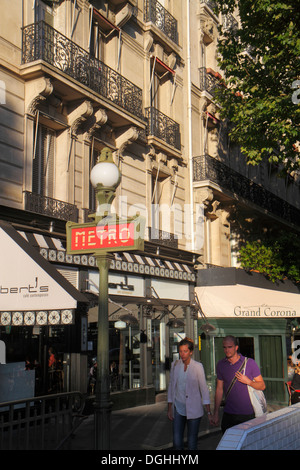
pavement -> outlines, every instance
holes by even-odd
[[[138,451],[159,451],[172,450],[172,423],[167,417],[167,402],[163,401],[158,403],[118,410],[112,410],[110,424],[111,422],[110,449],[105,449],[111,451],[131,450]],[[66,448],[69,450],[94,450],[94,415],[92,414],[86,417],[74,433]],[[198,450],[216,450],[218,444],[222,436],[220,428],[210,426],[206,414],[202,418],[200,425],[198,444]]]

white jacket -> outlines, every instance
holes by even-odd
[[[186,409],[187,419],[194,419],[203,416],[204,412],[203,405],[210,404],[210,399],[208,387],[207,387],[204,369],[202,364],[192,359],[191,360],[187,369],[186,388]],[[170,381],[168,389],[168,403],[172,403],[174,408],[176,386],[179,373],[179,364],[183,364],[181,359],[171,363]]]

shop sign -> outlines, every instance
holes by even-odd
[[[0,254],[1,258],[0,281],[0,302],[1,316],[5,313],[13,311],[47,311],[59,309],[75,309],[78,302],[61,286],[59,282],[50,275],[20,246],[3,230],[0,229]]]
[[[132,220],[117,220],[112,223],[106,223],[103,221],[100,223],[75,224],[69,221],[66,226],[67,236],[67,250],[68,254],[94,253],[95,255],[104,252],[111,252],[137,250],[143,250],[144,243],[143,238],[145,220],[139,217]]]
[[[239,317],[254,317],[258,318],[260,317],[275,318],[297,317],[297,312],[293,308],[273,306],[268,306],[263,306],[249,307],[235,306],[234,311],[234,316]]]
[[[144,297],[145,293],[145,281],[143,277],[139,276],[129,275],[125,274],[109,273],[108,282],[108,289],[109,295],[120,295],[125,296]],[[90,271],[88,279],[90,281],[89,285],[89,289],[97,294],[98,294],[99,278],[99,272],[95,271]]]

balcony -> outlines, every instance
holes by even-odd
[[[213,12],[216,7],[216,2],[212,0],[200,0],[200,4],[203,5],[207,5]]]
[[[34,213],[44,215],[49,217],[67,221],[78,222],[78,210],[76,206],[72,204],[48,197],[27,191],[24,191],[24,196],[25,210]]]
[[[169,145],[177,150],[181,150],[180,133],[180,125],[162,113],[154,107],[145,108],[145,112],[148,123],[147,128],[147,136],[153,136],[160,139]]]
[[[200,90],[208,92],[210,95],[214,96],[214,94],[217,88],[220,87],[221,79],[222,78],[220,74],[216,72],[209,68],[202,67],[199,69],[200,75]]]
[[[159,29],[170,39],[178,46],[178,37],[177,20],[156,0],[145,0],[144,13],[144,22],[151,22]]]
[[[99,60],[93,57],[86,51],[59,32],[43,21],[23,27],[22,58],[22,64],[28,64],[38,60],[41,60],[53,66],[60,71],[84,85],[111,102],[137,117],[143,119],[142,94],[142,90],[131,82]]]
[[[290,204],[284,200],[267,190],[262,186],[254,182],[243,175],[237,172],[221,162],[208,155],[198,156],[193,158],[193,181],[198,182],[208,180],[218,184],[221,188],[245,199],[278,217],[279,217],[292,224],[299,225],[300,215],[300,210]]]
[[[159,245],[169,247],[176,248],[177,250],[178,246],[178,239],[175,234],[170,233],[159,229],[155,228],[148,227],[148,233],[149,241],[150,241]]]

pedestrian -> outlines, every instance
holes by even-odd
[[[294,375],[291,382],[291,387],[292,393],[291,400],[291,404],[295,404],[300,402],[300,364],[297,364],[295,367],[294,371]]]
[[[185,426],[187,425],[188,450],[197,450],[198,433],[201,419],[204,414],[203,404],[207,411],[209,420],[211,423],[210,399],[209,392],[206,381],[203,365],[192,358],[194,347],[193,340],[186,338],[179,342],[179,353],[180,359],[173,362],[171,366],[170,379],[168,390],[168,417],[173,423],[173,448],[181,451],[184,447],[183,441]]]
[[[213,419],[214,424],[218,426],[219,420],[219,410],[225,392],[225,403],[221,427],[223,434],[228,428],[254,418],[255,416],[253,408],[250,399],[247,384],[257,390],[265,390],[265,384],[258,366],[254,360],[249,357],[247,361],[246,370],[242,367],[245,359],[238,351],[239,346],[237,340],[234,336],[228,336],[223,339],[223,346],[225,357],[218,362],[216,371],[217,375],[217,381],[215,397],[215,405]],[[237,379],[229,392],[232,381],[235,377]]]

